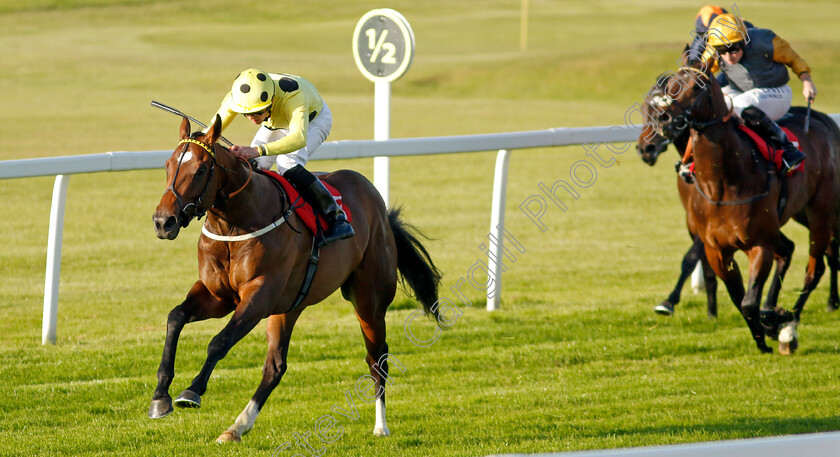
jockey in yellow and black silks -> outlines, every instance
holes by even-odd
[[[270,168],[273,162],[279,171],[301,194],[304,198],[324,215],[331,227],[324,234],[324,244],[355,235],[345,215],[330,193],[318,179],[304,168],[309,158],[327,138],[332,126],[332,116],[328,106],[323,100],[313,84],[300,76],[266,72],[252,67],[240,73],[234,81],[230,91],[225,96],[217,113],[221,117],[223,131],[238,114],[242,114],[252,122],[260,126],[250,146],[235,145],[231,147],[232,154],[247,160],[254,159],[260,168]]]

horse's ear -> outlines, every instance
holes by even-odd
[[[182,122],[180,128],[180,139],[185,139],[189,137],[191,132],[191,125],[189,119],[186,117],[182,117]]]
[[[217,141],[220,136],[221,130],[221,120],[220,115],[216,114],[205,136],[205,141],[209,144],[213,144]]]

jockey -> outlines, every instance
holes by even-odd
[[[317,209],[327,220],[330,226],[324,234],[324,244],[354,236],[354,232],[345,215],[323,183],[304,167],[312,153],[325,141],[331,129],[332,119],[330,109],[310,82],[300,76],[269,73],[253,68],[240,73],[234,81],[230,92],[225,96],[217,113],[221,117],[222,132],[238,114],[242,114],[255,124],[262,124],[249,146],[233,145],[230,153],[245,160],[254,159],[260,168],[268,169],[274,161],[278,170],[300,193],[303,198]]]
[[[689,60],[694,59],[699,60],[706,48],[706,34],[712,22],[717,16],[728,13],[727,9],[714,5],[704,5],[698,12],[695,18],[695,28],[692,36],[694,37],[689,47]],[[722,73],[718,75],[718,79],[722,87],[728,84],[726,77]],[[745,27],[749,29],[755,27],[751,22],[744,21]]]
[[[718,16],[727,13],[727,10],[715,5],[704,5],[698,12],[695,18],[695,29],[692,35],[694,37],[689,47],[691,56],[701,56],[705,50],[706,44],[706,33],[712,21]],[[750,24],[748,27],[752,27]]]
[[[743,21],[731,14],[721,14],[713,20],[707,32],[707,46],[703,59],[713,72],[721,70],[730,82],[723,90],[724,94],[730,97],[734,113],[775,146],[783,150],[783,174],[787,174],[805,159],[805,155],[790,142],[785,133],[775,122],[789,110],[792,100],[792,90],[788,84],[789,78],[786,66],[790,67],[803,83],[803,94],[809,102],[814,100],[816,88],[811,79],[809,66],[791,47],[789,43],[768,29],[745,28]]]

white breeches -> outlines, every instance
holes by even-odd
[[[331,112],[325,101],[322,110],[313,121],[309,122],[307,132],[307,143],[304,148],[285,154],[261,157],[257,159],[260,168],[269,169],[272,163],[276,163],[277,171],[281,174],[296,165],[305,166],[309,158],[326,139],[331,131],[332,121]],[[288,129],[271,130],[263,125],[257,132],[250,146],[254,147],[279,140],[289,134]]]
[[[726,99],[728,107],[733,108],[734,113],[739,117],[744,109],[750,106],[755,106],[768,115],[771,119],[776,120],[782,117],[790,109],[792,101],[792,90],[789,85],[770,88],[756,88],[745,92],[741,92],[729,86],[724,86],[722,89]]]

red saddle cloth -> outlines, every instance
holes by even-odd
[[[739,123],[737,127],[748,135],[764,157],[775,164],[777,170],[782,169],[782,149],[774,149],[769,143],[756,133],[744,125]],[[782,127],[791,142],[799,149],[798,137],[789,130],[789,129]],[[804,162],[795,167],[791,174],[793,174],[804,169]]]
[[[289,199],[294,205],[295,212],[310,232],[316,234],[316,229],[315,223],[316,217],[316,212],[309,203],[304,200],[296,189],[284,178],[279,173],[269,170],[262,170],[262,172],[279,182],[283,187],[287,194]],[[348,221],[352,221],[351,213],[348,207],[343,204],[341,195],[338,190],[322,180],[324,185],[333,196],[337,204],[341,207],[345,214]],[[328,224],[322,216],[318,215],[317,216],[321,229],[325,231],[328,228]]]

